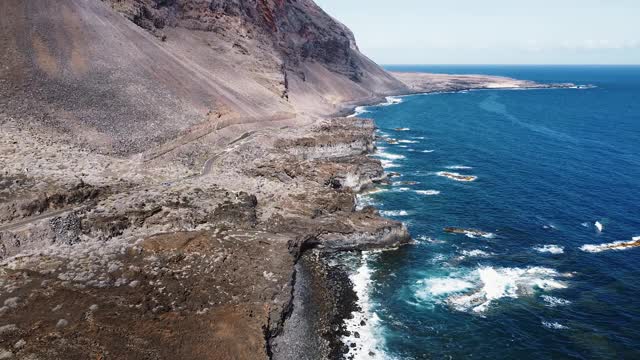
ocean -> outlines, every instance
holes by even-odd
[[[391,183],[359,197],[360,205],[376,205],[382,215],[405,222],[417,243],[391,251],[364,253],[352,275],[362,311],[347,323],[354,333],[346,342],[354,344],[350,356],[366,359],[639,359],[640,351],[640,247],[614,247],[640,239],[640,67],[579,66],[387,66],[388,70],[499,75],[548,83],[567,82],[588,86],[583,89],[485,90],[393,97],[385,104],[360,109],[360,117],[373,118],[379,130],[378,154],[387,171],[395,173]]]

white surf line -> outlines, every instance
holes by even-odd
[[[344,358],[359,360],[380,360],[387,359],[380,336],[379,331],[380,318],[372,309],[370,298],[370,293],[372,285],[372,270],[368,265],[369,256],[370,252],[362,252],[361,264],[357,270],[350,277],[353,284],[353,289],[358,297],[357,304],[361,310],[352,313],[352,318],[344,320],[346,327],[351,335],[343,337],[342,341],[349,347],[349,351]]]

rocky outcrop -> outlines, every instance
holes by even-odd
[[[284,132],[278,129],[256,132],[230,141],[224,156],[212,157],[207,174],[154,181],[121,173],[131,181],[88,197],[94,187],[85,183],[67,187],[70,191],[64,202],[50,202],[64,207],[40,207],[37,212],[23,214],[0,232],[0,315],[16,330],[0,335],[0,347],[19,357],[82,359],[88,358],[213,359],[227,358],[242,359],[297,358],[303,348],[316,344],[321,357],[334,357],[342,352],[343,319],[352,309],[354,295],[344,269],[326,264],[325,257],[336,251],[391,247],[407,243],[411,238],[402,223],[382,218],[373,209],[356,210],[355,193],[384,177],[380,162],[366,156],[374,147],[374,128],[371,121],[341,118],[325,120]],[[307,328],[306,343],[288,344],[295,323]],[[318,311],[300,314],[300,296],[306,296]],[[33,191],[29,181],[19,181],[25,194]],[[80,199],[82,206],[72,206]]]

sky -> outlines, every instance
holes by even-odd
[[[328,13],[349,27],[354,33],[361,51],[377,62],[383,64],[640,64],[640,0],[393,0],[314,0]]]

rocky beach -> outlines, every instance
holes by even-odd
[[[382,102],[386,96],[483,88],[531,88],[549,86],[500,77],[387,73],[359,52],[350,31],[310,1],[237,1],[68,0],[51,3],[11,0],[0,3],[3,47],[0,96],[0,359],[319,359],[344,357],[345,318],[354,310],[356,296],[344,269],[329,258],[338,252],[397,247],[412,241],[403,223],[383,218],[373,207],[357,208],[355,195],[387,179],[380,161],[369,156],[375,152],[375,124],[369,120],[345,117],[355,106]]]

